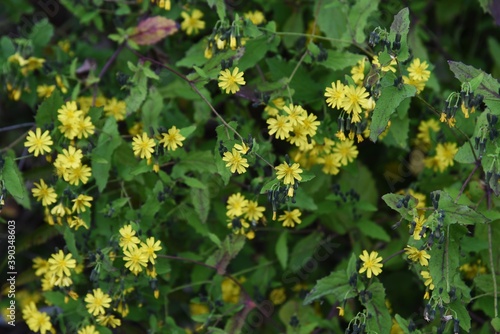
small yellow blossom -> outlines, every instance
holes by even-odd
[[[362,255],[359,256],[363,263],[362,267],[360,268],[359,273],[361,274],[365,272],[367,273],[367,277],[371,279],[372,275],[377,276],[382,272],[382,270],[383,264],[381,263],[383,259],[381,258],[383,257],[378,257],[378,252],[374,251],[373,250],[370,254],[365,250],[364,250]]]
[[[295,163],[289,166],[287,162],[284,162],[276,167],[275,166],[277,178],[279,180],[283,179],[285,185],[293,185],[295,182],[295,180],[300,181],[302,180],[302,177],[299,175],[303,172],[298,163]]]
[[[203,13],[199,10],[198,9],[194,9],[191,14],[191,15],[186,12],[182,12],[181,15],[184,20],[181,24],[181,29],[185,31],[186,31],[187,35],[198,34],[199,30],[205,28],[205,22],[200,19],[203,17]]]
[[[28,148],[28,153],[33,153],[34,151],[34,156],[42,155],[45,153],[50,153],[51,149],[50,145],[53,145],[53,142],[48,130],[47,130],[42,133],[40,128],[36,128],[34,133],[31,129],[28,133],[24,146]]]
[[[139,156],[142,159],[149,159],[152,157],[152,153],[154,152],[155,143],[154,139],[148,137],[147,133],[143,131],[142,138],[139,134],[133,138],[133,142],[132,146],[134,153],[135,156]]]
[[[224,89],[226,94],[234,94],[240,90],[239,86],[247,84],[246,83],[243,76],[244,74],[243,72],[239,72],[239,68],[235,67],[232,72],[228,69],[221,71],[217,81],[219,81],[218,85],[223,91]]]
[[[282,226],[285,227],[290,227],[294,228],[295,224],[300,224],[301,222],[301,218],[300,220],[301,213],[299,209],[295,209],[291,211],[289,211],[285,210],[283,215],[279,215],[278,221],[283,221]]]
[[[183,145],[182,140],[183,142],[186,138],[185,137],[181,135],[180,130],[175,127],[177,126],[173,126],[167,131],[169,132],[165,133],[160,134],[164,137],[158,142],[161,144],[169,150],[175,151],[178,147],[182,147]]]

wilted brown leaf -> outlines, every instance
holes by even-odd
[[[178,29],[177,23],[175,21],[159,16],[155,16],[142,21],[139,24],[136,28],[135,32],[130,39],[139,45],[150,45],[154,44],[158,42],[167,36],[174,34]]]

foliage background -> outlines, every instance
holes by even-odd
[[[460,91],[460,84],[447,63],[452,59],[500,78],[499,31],[485,1],[199,1],[173,1],[169,12],[146,1],[140,5],[130,1],[7,1],[1,2],[1,25],[2,97],[0,101],[0,128],[29,122],[29,126],[0,132],[1,157],[15,156],[23,187],[29,190],[16,199],[6,192],[2,219],[16,219],[16,264],[19,273],[17,289],[40,294],[40,278],[35,275],[31,264],[36,255],[48,259],[57,247],[71,253],[85,268],[74,280],[79,299],[64,303],[65,291],[47,291],[37,305],[43,307],[46,301],[60,308],[47,308],[52,323],[60,332],[74,332],[81,326],[96,322],[85,310],[83,298],[88,291],[98,286],[115,294],[119,289],[112,281],[124,276],[123,285],[136,287],[136,292],[128,301],[131,312],[113,332],[183,332],[184,327],[194,331],[198,323],[204,323],[205,332],[229,331],[233,326],[247,332],[334,333],[345,329],[363,308],[387,309],[381,301],[390,300],[390,322],[371,330],[381,333],[391,331],[392,318],[412,319],[423,332],[435,332],[441,323],[423,321],[426,303],[422,298],[425,290],[421,277],[399,252],[409,243],[406,222],[393,231],[392,227],[401,217],[387,206],[381,195],[409,188],[427,196],[426,207],[432,207],[430,193],[440,189],[455,198],[465,182],[467,187],[460,205],[471,207],[488,220],[486,225],[473,218],[454,261],[459,266],[480,260],[491,278],[490,251],[494,254],[496,272],[500,266],[500,250],[488,241],[488,225],[494,241],[500,239],[498,200],[494,195],[488,208],[482,201],[486,172],[481,168],[467,181],[475,163],[457,163],[443,174],[427,169],[418,174],[410,172],[413,143],[420,121],[439,117],[432,110],[441,111],[450,92]],[[374,143],[368,140],[358,145],[359,156],[336,176],[325,175],[319,166],[313,167],[297,191],[295,202],[281,206],[278,215],[289,206],[302,210],[302,223],[291,230],[272,220],[272,210],[263,187],[275,178],[271,167],[252,153],[257,153],[277,167],[291,151],[290,144],[269,138],[264,107],[271,98],[293,96],[293,102],[316,114],[321,122],[319,138],[334,137],[338,113],[325,106],[324,89],[336,80],[342,80],[363,56],[372,56],[374,51],[368,44],[369,33],[378,26],[388,30],[396,14],[404,7],[409,8],[410,29],[407,40],[414,56],[430,63],[432,74],[420,99],[413,98],[399,120],[395,118],[385,138]],[[114,148],[99,146],[99,138],[91,139],[87,157],[94,177],[86,186],[70,187],[75,194],[83,192],[94,197],[92,208],[85,217],[91,228],[74,231],[67,226],[49,226],[44,221],[43,207],[32,198],[30,190],[41,178],[54,185],[60,197],[68,186],[54,176],[52,165],[43,158],[29,157],[22,144],[30,126],[46,127],[64,101],[95,94],[127,101],[127,119],[117,122],[107,121],[101,108],[94,109],[96,127],[113,132]],[[119,253],[118,229],[131,220],[144,236],[154,236],[162,242],[162,255],[178,257],[157,261],[159,299],[155,299],[150,277],[127,274],[120,259],[101,271],[98,282],[90,280],[97,251]],[[364,249],[377,250],[386,261],[377,282],[363,280],[363,288],[385,289],[385,294],[365,303],[357,291],[345,304],[338,291],[316,297],[311,292],[317,281],[337,271],[356,272],[355,260]],[[181,12],[200,8],[207,26],[194,36],[181,30],[152,45],[122,49],[110,35],[134,26],[148,16],[163,16],[182,23]],[[182,149],[161,156],[162,172],[156,175],[144,160],[133,157],[129,128],[141,121],[145,132],[178,126],[187,138]],[[232,19],[249,11],[262,10],[266,19],[260,30],[250,25],[241,28],[250,38],[241,59],[238,51],[226,50],[207,61],[202,55],[207,39],[221,15]],[[482,298],[458,300],[463,306],[444,304],[457,312],[462,324],[471,321],[470,332],[491,333],[491,320],[499,315],[494,302],[492,282],[484,278],[472,281],[457,271],[464,290]],[[266,207],[265,219],[256,226],[254,240],[235,239],[227,227],[226,202],[230,195],[239,192]],[[228,133],[201,95],[246,139],[250,134],[255,140],[247,174],[231,176],[220,159],[219,140],[228,148],[242,141]],[[44,67],[24,78],[7,65],[7,60],[19,46],[19,37],[29,44],[34,56],[48,59]],[[216,86],[222,59],[231,59],[244,71],[247,83],[236,95],[226,95]],[[221,267],[221,253],[232,258],[226,272],[237,279],[245,277],[237,304],[223,301],[221,286],[224,272],[178,259],[182,258]],[[56,74],[63,76],[69,92],[56,93],[46,101],[36,95],[37,85],[54,83]],[[269,315],[254,305],[266,305],[274,288],[285,288],[286,303],[273,306]],[[467,141],[442,123],[442,132],[433,137],[433,144],[446,140],[462,145]],[[458,119],[457,127],[470,137],[477,136],[476,117]],[[148,79],[128,64],[138,65],[138,53],[152,62]],[[23,92],[19,102],[8,98],[7,84],[19,79]],[[95,61],[95,69],[81,78],[74,73],[86,59]],[[321,36],[312,47],[305,35],[314,21]],[[189,306],[197,302],[209,306],[209,314],[193,315]],[[99,170],[97,157],[110,156],[110,175]],[[359,25],[346,24],[343,10],[360,16]],[[69,53],[58,50],[58,41],[68,40],[71,46]],[[320,49],[329,52],[326,61],[312,58]],[[349,285],[347,279],[327,282],[329,287]],[[317,244],[326,244],[327,258],[321,257]],[[349,34],[348,27],[357,28],[356,43]],[[60,139],[54,149],[58,151],[69,142]],[[490,104],[488,112],[499,116],[500,110]],[[337,306],[345,306],[346,315],[339,318]],[[406,334],[408,323],[401,319],[398,323]],[[293,316],[299,319],[299,327],[289,325]],[[115,53],[115,61],[97,78]],[[347,205],[336,189],[350,198]],[[68,312],[78,306],[83,312]],[[103,334],[111,330],[97,326]],[[452,332],[451,322],[445,329]]]

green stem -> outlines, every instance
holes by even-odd
[[[495,318],[498,318],[498,295],[496,278],[496,274],[494,264],[493,254],[492,247],[493,249],[492,232],[491,223],[488,223],[488,248],[489,254],[490,268],[492,276],[493,285],[494,311]]]

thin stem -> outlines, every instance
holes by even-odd
[[[454,201],[456,203],[463,193],[466,187],[470,181],[472,177],[480,166],[480,162],[478,161],[477,160],[474,168],[468,176],[461,188],[457,196]]]
[[[25,139],[28,134],[28,133],[31,129],[27,131],[23,134],[23,135],[19,137],[10,144],[4,148],[0,150],[0,154],[2,152],[4,152],[10,149],[16,145],[21,141],[25,140]]]
[[[100,82],[100,80],[105,74],[116,59],[120,53],[126,45],[125,41],[124,43],[120,44],[118,47],[102,68],[98,76]],[[97,83],[94,84],[94,89],[92,102],[92,106],[96,106],[95,105],[97,94]]]
[[[170,294],[177,291],[194,286],[206,284],[214,282],[210,280],[205,280],[207,281],[202,281],[190,283],[176,287],[170,290],[169,290],[167,294]]]
[[[493,286],[494,309],[494,311],[495,318],[498,318],[498,295],[496,279],[496,274],[494,265],[493,254],[492,247],[493,249],[492,232],[491,223],[488,223],[488,246],[490,266],[492,276]]]
[[[384,264],[393,258],[399,255],[400,255],[406,251],[403,249],[389,256],[384,259],[383,259],[382,263]]]
[[[27,123],[25,123],[17,124],[1,128],[0,127],[0,132],[5,132],[13,130],[20,128],[27,127],[31,127],[35,125],[35,123],[31,122]]]
[[[494,294],[490,292],[491,293],[486,293],[475,296],[470,299],[470,302],[473,302],[471,301],[484,297],[491,296]]]

